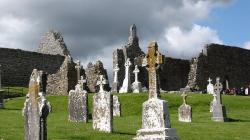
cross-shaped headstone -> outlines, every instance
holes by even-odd
[[[99,80],[97,81],[97,85],[99,85],[99,92],[104,92],[103,86],[106,84],[107,84],[107,80],[105,79],[103,75],[99,75]]]
[[[223,86],[220,82],[220,78],[218,76],[216,79],[216,84],[214,86],[214,92],[216,97],[216,101],[219,103],[221,103],[221,94],[220,94],[223,88]]]
[[[80,60],[77,60],[75,68],[77,71],[77,81],[80,80],[80,73],[81,67]]]
[[[209,76],[208,82],[210,83],[208,84],[211,84],[212,80]]]
[[[136,65],[134,71],[133,72],[135,75],[135,82],[138,82],[138,73],[141,71],[138,69],[138,65]]]
[[[118,75],[117,77],[118,73],[119,69],[120,70],[118,66],[118,64],[116,64],[114,70],[113,68],[114,72],[114,81],[112,82],[117,83],[118,79]]]
[[[148,53],[144,59],[143,62],[143,66],[146,66],[148,71],[149,79],[149,98],[158,98],[160,93],[159,88],[158,70],[159,66],[164,63],[164,55],[161,54],[158,50],[158,46],[156,42],[151,42],[149,45],[148,49]]]

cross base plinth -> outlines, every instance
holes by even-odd
[[[137,136],[132,140],[179,140],[179,139],[176,134],[176,130],[173,128],[160,128],[156,129],[141,129],[137,131]]]

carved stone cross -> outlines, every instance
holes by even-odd
[[[135,82],[138,82],[138,73],[141,71],[138,69],[138,65],[136,65],[134,71],[133,72],[135,75]]]
[[[210,83],[208,84],[211,84],[212,80],[209,76],[208,82]]]
[[[77,60],[75,68],[77,71],[77,81],[80,80],[80,73],[81,67],[80,60]]]
[[[221,103],[221,94],[220,94],[223,88],[223,86],[220,82],[220,78],[218,76],[216,79],[216,84],[214,86],[214,92],[216,97],[216,101],[219,103]]]
[[[118,79],[118,76],[117,75],[119,70],[120,70],[118,66],[118,65],[117,63],[114,69],[113,68],[114,72],[114,81],[112,82],[117,83]]]
[[[148,71],[149,79],[149,98],[158,98],[160,93],[159,88],[159,84],[158,69],[160,65],[164,63],[164,55],[161,54],[158,50],[158,46],[156,42],[151,42],[148,47],[148,52],[146,56],[143,61],[143,66],[146,66]]]
[[[184,91],[181,95],[183,98],[183,104],[187,104],[187,101],[186,101],[188,94],[185,92]]]
[[[97,86],[98,84],[100,89],[99,88],[99,92],[104,92],[103,86],[108,83],[107,82],[107,81],[102,74],[101,76],[100,74],[99,79],[97,82]]]

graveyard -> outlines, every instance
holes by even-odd
[[[160,140],[250,140],[250,44],[247,18],[243,20],[238,17],[245,17],[241,9],[250,10],[241,1],[225,0],[210,1],[206,0],[196,0],[162,1],[146,2],[141,0],[120,2],[82,1],[59,2],[49,1],[34,2],[29,0],[20,3],[6,0],[0,4],[3,14],[0,15],[0,140]],[[227,19],[226,13],[234,18],[234,23]],[[231,5],[238,10],[230,9]],[[228,13],[227,9],[235,13]]]
[[[170,110],[171,126],[177,129],[177,133],[180,138],[186,140],[201,140],[199,139],[209,140],[213,139],[220,140],[245,140],[250,139],[249,130],[250,132],[250,118],[249,120],[250,113],[248,109],[250,105],[249,100],[250,100],[249,96],[228,96],[230,95],[223,96],[223,103],[227,108],[227,114],[230,119],[228,123],[218,123],[211,120],[211,115],[209,112],[209,106],[212,96],[200,94],[191,94],[187,99],[188,104],[192,106],[193,112],[193,116],[192,123],[179,122],[177,110],[182,103],[182,97],[178,94],[174,94],[162,93],[162,98],[167,101],[168,101]],[[68,96],[47,96],[47,98],[53,106],[52,111],[48,118],[48,140],[100,140],[98,139],[109,140],[131,139],[136,135],[136,131],[140,128],[141,123],[142,103],[147,100],[148,96],[145,92],[138,94],[119,94],[118,96],[122,105],[121,108],[121,117],[114,117],[114,128],[113,133],[108,134],[92,130],[91,118],[88,123],[84,123],[68,122]],[[5,109],[1,109],[0,112],[1,119],[0,120],[0,138],[4,138],[4,140],[21,140],[24,136],[24,127],[22,113],[23,104],[25,99],[24,97],[18,97],[6,102]],[[89,114],[92,114],[92,98],[93,94],[89,94]]]

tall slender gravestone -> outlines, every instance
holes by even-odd
[[[137,68],[139,67],[136,65],[134,71],[133,72],[135,75],[135,80],[132,85],[133,93],[138,93],[142,92],[142,89],[141,82],[138,81],[138,73],[141,71]]]
[[[93,118],[93,129],[96,130],[105,132],[110,133],[113,131],[113,98],[111,93],[106,91],[104,91],[103,86],[105,84],[107,84],[107,80],[102,76],[104,75],[100,75],[98,82],[97,80],[97,85],[99,85],[100,89],[98,93],[94,93],[96,94],[93,96]]]
[[[181,95],[183,98],[183,104],[178,108],[178,112],[179,116],[178,114],[179,118],[179,121],[184,122],[192,122],[192,110],[191,106],[187,104],[186,97],[187,99],[188,94],[185,93],[187,92],[183,92],[183,94]]]
[[[119,89],[119,93],[126,93],[131,92],[131,88],[130,73],[130,69],[129,69],[132,64],[131,63],[129,58],[128,57],[124,65],[125,67],[125,78],[124,78],[122,86],[120,90]]]
[[[227,121],[226,114],[226,110],[225,106],[222,105],[221,96],[221,92],[223,88],[222,84],[220,83],[220,79],[218,76],[216,79],[216,84],[214,86],[214,94],[215,92],[214,98],[215,96],[213,103],[212,118],[213,122],[214,121],[222,122]]]
[[[75,90],[70,90],[69,95],[69,103],[68,107],[69,111],[69,121],[76,122],[87,122],[88,120],[88,96],[87,91],[83,89],[83,84],[87,82],[85,81],[87,80],[83,79],[83,76],[81,76],[81,80],[78,80],[78,84],[75,86]]]
[[[82,68],[79,60],[77,60],[75,68],[77,71],[77,80],[80,80],[80,72],[81,68]]]
[[[51,109],[50,105],[47,101],[45,97],[46,85],[46,75],[41,71],[36,70],[38,69],[34,69],[31,75],[29,85],[29,91],[26,97],[27,97],[25,103],[24,102],[23,114],[25,122],[24,124],[25,126],[25,140],[47,140],[47,122],[46,120],[49,113]]]
[[[159,84],[159,79],[158,75],[160,64],[161,66],[164,62],[164,56],[160,54],[158,50],[158,46],[156,42],[151,42],[149,45],[148,49],[148,53],[143,61],[143,65],[147,67],[149,79],[149,99],[145,102],[143,104],[142,123],[142,127],[141,129],[137,131],[137,136],[133,139],[136,140],[178,140],[178,138],[176,134],[176,130],[172,128],[170,128],[170,121],[168,109],[168,105],[166,101],[160,99]]]
[[[119,92],[119,88],[118,75],[118,71],[120,70],[118,66],[118,65],[117,63],[114,69],[113,68],[114,74],[114,79],[111,90],[112,93],[118,93]]]
[[[1,63],[0,65],[0,109],[3,108],[4,108],[4,97],[3,92],[5,91],[2,90],[1,83]]]

